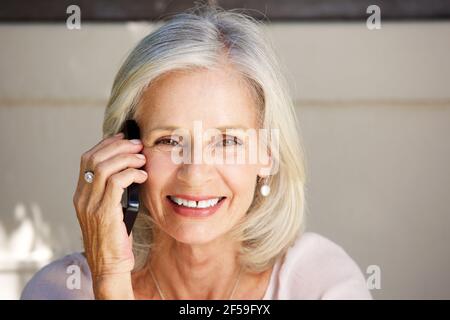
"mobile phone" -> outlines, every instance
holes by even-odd
[[[121,202],[123,210],[123,220],[126,226],[127,232],[129,236],[130,234],[138,214],[139,208],[139,183],[133,183],[125,189],[122,198]],[[125,139],[140,139],[140,130],[136,121],[131,119],[132,120],[126,120],[122,129]],[[144,166],[138,169],[143,169],[145,165]]]

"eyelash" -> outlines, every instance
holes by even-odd
[[[161,143],[164,141],[172,141],[177,142],[173,139],[169,138],[164,138],[157,140],[155,143],[155,145],[163,144],[166,145],[172,145],[170,144]]]
[[[177,141],[173,139],[169,138],[161,138],[155,142],[155,145],[163,144],[164,145],[169,145],[174,146],[173,143],[173,142],[177,143]],[[223,141],[221,142],[227,141],[231,141],[235,142],[235,145],[242,145],[242,142],[237,137],[233,136],[233,137],[221,140]],[[162,143],[166,141],[172,142],[167,144],[166,143]],[[230,146],[228,145],[224,145],[222,144],[223,147]]]

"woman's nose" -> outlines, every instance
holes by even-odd
[[[177,179],[187,185],[194,188],[199,187],[204,187],[208,185],[214,178],[213,166],[206,164],[202,163],[200,164],[182,164],[178,170],[177,175]]]

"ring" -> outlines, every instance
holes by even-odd
[[[85,181],[88,183],[92,183],[94,178],[94,173],[91,171],[85,171],[84,176]]]

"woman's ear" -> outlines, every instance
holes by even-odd
[[[266,177],[271,175],[275,175],[279,169],[279,164],[278,159],[280,158],[279,145],[279,130],[275,129],[271,129],[270,132],[266,131],[260,136],[259,143],[259,150],[266,150],[259,154],[258,161],[259,166],[260,166],[259,170],[258,175],[262,177]]]
[[[259,164],[258,176],[262,177],[263,178],[272,175],[276,173],[274,169],[275,169],[275,163],[274,159],[271,154],[268,154],[266,158],[265,156],[264,162]],[[260,162],[262,162],[261,159]]]

